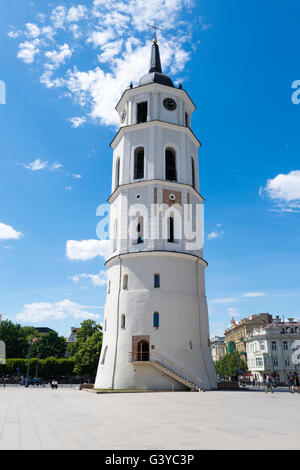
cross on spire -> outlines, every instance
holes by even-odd
[[[154,24],[155,25],[149,24],[147,25],[152,28],[154,31],[154,33],[153,42],[157,42],[157,30],[161,30],[163,28],[159,28],[157,25],[157,21],[155,19]]]

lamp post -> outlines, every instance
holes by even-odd
[[[25,383],[25,387],[29,386],[28,385],[28,381],[30,369],[30,364],[32,348],[33,341],[32,339],[30,340],[29,353],[28,360],[27,371]]]

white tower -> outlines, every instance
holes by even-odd
[[[203,199],[199,192],[198,165],[198,149],[201,145],[190,128],[190,118],[196,107],[182,87],[175,88],[171,79],[162,73],[158,44],[155,38],[152,45],[150,70],[140,81],[139,86],[131,87],[124,92],[116,108],[121,120],[121,126],[111,144],[113,155],[112,193],[109,199],[110,207],[110,221],[111,255],[106,264],[108,271],[108,286],[104,317],[103,345],[94,388],[171,390],[200,389],[212,389],[217,387],[216,376],[209,343],[209,330],[204,271],[207,265],[203,257],[202,243],[194,244],[186,233],[180,234],[181,225],[196,227],[196,207],[202,208]],[[197,238],[203,239],[203,225],[197,228]]]

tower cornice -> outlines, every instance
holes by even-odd
[[[111,194],[107,201],[110,203],[114,201],[121,191],[121,190],[125,189],[132,188],[133,184],[137,188],[149,185],[157,184],[162,186],[175,188],[181,190],[183,189],[190,190],[194,195],[202,204],[205,200],[198,191],[195,190],[191,185],[183,183],[169,181],[158,179],[150,179],[152,180],[147,180],[129,183],[119,185],[117,189]]]
[[[193,260],[202,264],[205,269],[208,265],[207,261],[200,257],[196,255],[188,253],[182,252],[163,250],[154,250],[152,251],[144,251],[128,253],[123,253],[115,255],[110,258],[104,263],[107,268],[112,264],[120,260],[121,259],[131,257],[141,257],[139,256],[153,257],[153,255],[156,255],[168,257],[172,256],[183,259],[182,258]]]
[[[194,112],[196,108],[195,104],[192,100],[187,92],[183,89],[172,87],[162,84],[154,83],[142,85],[132,88],[126,89],[123,93],[120,99],[115,108],[118,113],[120,113],[125,101],[132,98],[136,95],[142,90],[146,92],[152,90],[157,92],[161,91],[166,92],[166,90],[169,90],[170,94],[180,97],[185,96],[191,108],[191,111]]]
[[[143,123],[127,125],[128,126],[122,126],[118,131],[114,138],[110,144],[110,145],[114,150],[125,132],[138,130],[139,129],[144,129],[156,126],[158,125],[165,128],[170,129],[175,129],[179,131],[187,133],[192,139],[197,148],[200,148],[202,145],[200,141],[197,138],[194,133],[189,127],[180,125],[179,124],[169,123],[165,121],[157,120],[150,120],[152,121],[147,121]]]

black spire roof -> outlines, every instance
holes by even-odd
[[[153,41],[151,52],[150,68],[148,74],[144,75],[140,80],[139,86],[155,83],[159,83],[167,86],[174,87],[172,80],[166,75],[162,73],[162,69],[161,64],[159,48],[156,38]]]

